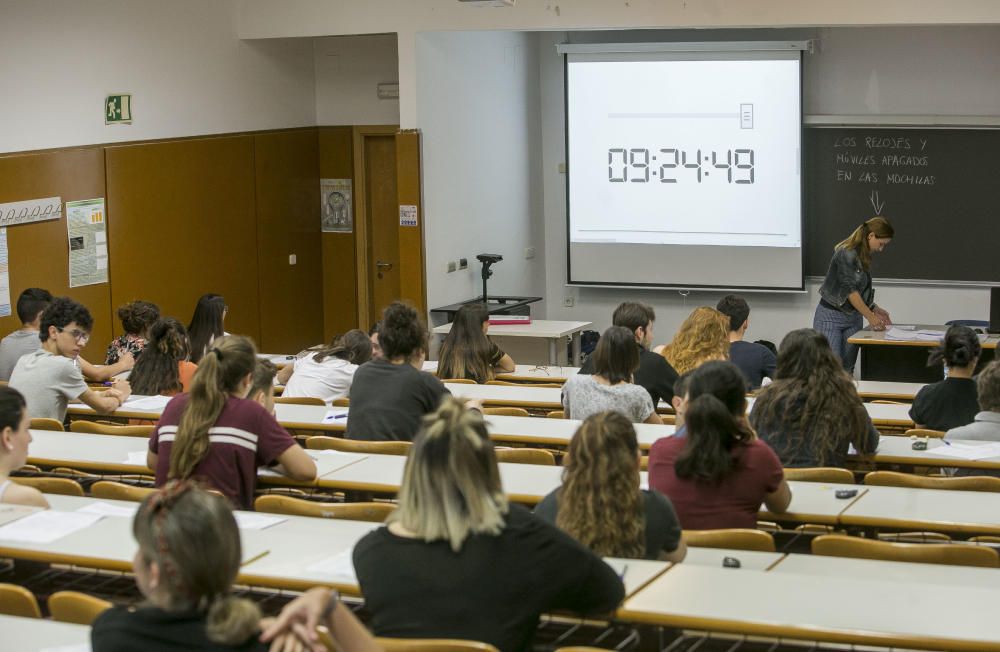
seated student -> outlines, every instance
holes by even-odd
[[[646,390],[632,382],[634,373],[639,365],[639,346],[636,342],[633,333],[624,327],[612,326],[603,333],[592,356],[594,373],[590,375],[577,374],[568,378],[562,389],[562,402],[568,419],[585,419],[591,415],[610,410],[621,413],[634,423],[644,422],[658,424],[662,423]]]
[[[624,595],[621,580],[600,558],[557,528],[533,516],[526,508],[507,503],[494,453],[481,412],[466,409],[458,399],[446,398],[435,413],[426,417],[406,463],[397,509],[388,517],[387,524],[363,537],[353,550],[354,564],[374,632],[379,636],[411,638],[455,638],[487,642],[506,652],[529,649],[540,614],[559,609],[590,613],[612,612]]]
[[[683,560],[686,551],[677,517],[669,500],[656,491],[640,489],[639,460],[641,455],[634,427],[624,416],[616,412],[610,411],[592,415],[584,421],[571,439],[564,463],[562,486],[548,494],[535,508],[535,515],[556,525],[602,557],[661,559],[678,562]]]
[[[977,398],[976,381],[972,378],[981,353],[981,345],[975,332],[967,326],[955,325],[949,327],[939,346],[934,348],[929,357],[928,366],[943,363],[945,367],[945,380],[924,386],[916,395],[909,413],[918,428],[945,431],[972,423],[980,409]]]
[[[87,386],[80,368],[75,363],[82,346],[87,343],[93,320],[87,308],[69,298],[61,297],[53,300],[40,319],[40,334],[41,348],[19,359],[11,376],[10,387],[19,390],[26,400],[28,413],[31,418],[52,418],[61,422],[65,420],[68,401],[77,398],[101,414],[110,414],[120,407],[130,393],[129,382],[119,381],[110,389],[98,393]]]
[[[242,564],[242,547],[237,523],[226,501],[187,482],[173,482],[143,501],[133,520],[133,535],[139,545],[133,562],[136,584],[146,601],[136,607],[114,606],[97,617],[91,629],[91,645],[94,652],[173,651],[215,652],[229,650],[264,652],[270,648],[259,640],[261,626],[269,625],[253,602],[232,595],[232,585]],[[348,610],[327,600],[324,604],[338,628],[329,630],[336,642],[346,649],[372,650],[373,640]],[[291,610],[285,621],[295,614]]]
[[[716,309],[729,319],[729,358],[740,370],[746,378],[750,391],[760,388],[764,377],[774,379],[776,363],[776,356],[771,350],[761,344],[745,341],[745,335],[749,327],[750,308],[744,298],[734,295],[727,295],[720,300]]]
[[[17,300],[16,309],[18,317],[22,323],[21,328],[5,336],[0,342],[0,380],[9,381],[12,372],[18,360],[24,355],[38,350],[41,345],[39,334],[41,316],[52,300],[52,295],[46,290],[39,288],[28,288],[22,292]]]
[[[228,309],[225,300],[221,295],[209,293],[201,296],[198,301],[190,322],[187,329],[191,347],[191,361],[197,365],[215,339],[226,335],[224,328],[224,322]]]
[[[378,359],[382,358],[382,351],[381,346],[379,343],[379,330],[381,326],[381,321],[378,321],[370,327],[368,333],[372,346],[372,359]]]
[[[149,330],[150,336],[144,353],[136,363],[129,376],[132,391],[138,395],[163,395],[170,396],[189,391],[197,366],[188,360],[190,348],[185,328],[177,319],[166,317],[156,321]]]
[[[436,377],[421,370],[427,347],[427,330],[413,308],[401,302],[394,302],[385,308],[378,335],[384,356],[361,366],[354,375],[350,393],[350,414],[345,435],[348,439],[367,440],[412,440],[419,428],[421,417],[435,410],[444,396],[450,393]]]
[[[685,412],[687,404],[687,385],[692,371],[688,371],[678,377],[674,384],[674,395],[671,402],[675,415],[674,419],[675,431],[674,436],[684,436],[686,429],[684,421]]]
[[[489,326],[489,313],[484,305],[476,303],[463,305],[456,314],[450,329],[441,346],[438,356],[437,377],[444,379],[469,379],[481,384],[495,378],[496,371],[513,372],[516,366],[513,360],[488,338],[487,333]]]
[[[688,402],[685,414],[686,436],[661,438],[651,446],[649,461],[649,486],[669,497],[685,530],[728,528],[754,528],[762,501],[773,513],[786,511],[791,499],[791,492],[784,478],[781,462],[767,444],[756,438],[746,421],[745,380],[737,368],[726,361],[710,361],[699,367],[688,380]]]
[[[754,404],[749,421],[759,437],[775,451],[785,467],[844,466],[850,444],[860,453],[872,453],[878,448],[879,436],[850,377],[845,371],[839,358],[832,350],[825,336],[809,327],[792,331],[781,341],[774,382],[762,389]]]
[[[29,431],[29,418],[24,398],[17,390],[0,386],[0,503],[25,505],[47,508],[49,504],[42,494],[35,488],[14,483],[10,478],[10,474],[24,466],[32,437]]]
[[[728,319],[717,310],[703,306],[695,309],[683,323],[671,342],[667,345],[653,350],[662,355],[679,375],[696,368],[706,361],[728,359],[729,350]]]
[[[160,317],[159,308],[154,304],[143,301],[134,301],[118,308],[117,315],[123,326],[124,334],[113,341],[108,347],[105,364],[110,365],[115,364],[126,350],[134,359],[138,359],[147,343],[150,328]]]
[[[225,336],[215,341],[200,363],[189,393],[176,396],[167,404],[150,438],[147,465],[156,472],[155,484],[159,487],[174,479],[198,479],[219,491],[241,509],[252,509],[258,467],[278,462],[278,470],[292,479],[308,481],[316,477],[315,463],[265,408],[255,401],[246,398],[251,386],[257,360],[254,345],[247,337]]]
[[[285,384],[284,397],[310,397],[319,398],[328,404],[334,400],[348,395],[355,373],[360,366],[372,358],[372,345],[368,335],[362,330],[354,329],[335,339],[328,345],[309,350],[307,355],[296,359],[293,364],[286,365],[278,374],[278,383]]]
[[[612,318],[612,325],[624,327],[634,333],[635,339],[640,348],[638,369],[634,373],[634,383],[646,389],[649,393],[654,407],[658,405],[660,400],[672,401],[674,396],[673,387],[678,375],[664,357],[650,350],[653,340],[653,331],[655,319],[654,309],[646,304],[634,302],[624,302],[615,309]],[[586,375],[593,374],[593,358],[589,356],[578,373]]]
[[[247,393],[247,399],[257,402],[271,415],[275,416],[274,385],[275,377],[278,371],[276,365],[269,360],[258,358],[256,361],[249,389]]]
[[[945,440],[977,440],[1000,441],[1000,360],[994,360],[987,365],[976,378],[977,396],[981,411],[976,414],[972,423],[947,430]]]

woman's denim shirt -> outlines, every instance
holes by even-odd
[[[828,303],[845,312],[855,312],[854,308],[848,301],[849,295],[855,291],[859,292],[865,304],[871,308],[874,304],[874,290],[872,286],[870,273],[864,270],[856,250],[852,249],[837,249],[832,258],[825,279],[819,290],[820,296]]]

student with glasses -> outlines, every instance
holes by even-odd
[[[41,348],[19,359],[11,376],[10,387],[19,390],[25,397],[30,418],[53,418],[61,422],[65,420],[68,401],[77,398],[100,414],[110,414],[120,407],[130,394],[130,385],[125,381],[116,381],[112,388],[98,393],[88,387],[78,361],[80,350],[89,341],[93,320],[86,307],[66,297],[61,297],[54,300],[42,314],[39,334]]]

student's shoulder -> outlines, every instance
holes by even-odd
[[[3,499],[4,504],[12,504],[47,508],[50,506],[41,491],[33,487],[12,482],[4,492]]]
[[[781,465],[780,459],[769,444],[760,438],[756,438],[745,443],[744,455],[749,459],[764,463]]]

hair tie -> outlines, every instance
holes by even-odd
[[[222,352],[221,350],[217,348],[213,348],[212,351],[216,356],[219,362],[221,363],[224,357]]]

